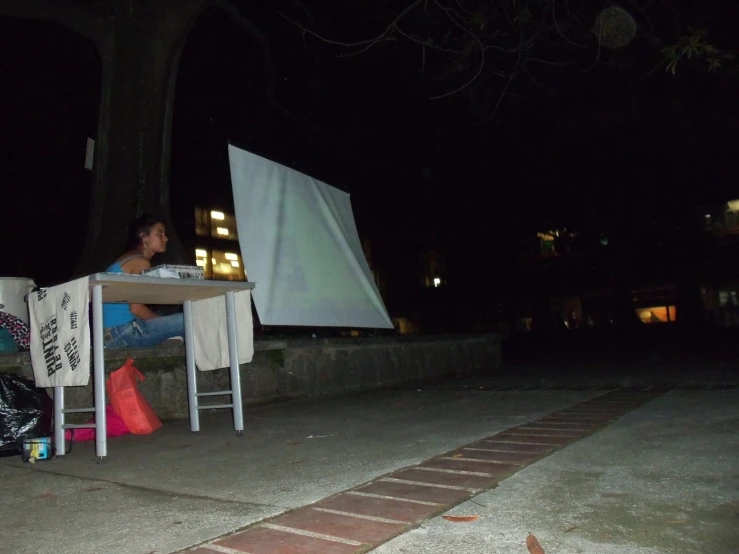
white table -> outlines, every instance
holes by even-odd
[[[190,424],[193,432],[200,431],[199,409],[232,408],[235,428],[238,435],[242,435],[244,429],[237,341],[237,319],[235,311],[234,293],[253,289],[255,285],[251,282],[214,281],[208,280],[162,278],[125,274],[99,273],[89,276],[89,282],[92,293],[92,329],[94,396],[94,408],[64,409],[64,387],[54,387],[54,420],[56,456],[65,454],[65,429],[86,428],[94,427],[96,431],[95,448],[99,463],[107,456],[106,387],[103,334],[103,303],[182,304],[184,313],[187,378]],[[207,299],[225,295],[230,367],[231,389],[226,391],[203,393],[198,394],[193,344],[192,301]],[[95,412],[95,424],[64,424],[64,414]],[[231,395],[231,403],[202,406],[198,405],[198,397]]]

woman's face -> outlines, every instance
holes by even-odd
[[[151,229],[148,234],[142,234],[142,241],[146,250],[156,254],[165,252],[168,240],[165,227],[161,222],[157,222]]]

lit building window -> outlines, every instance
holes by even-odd
[[[238,236],[236,224],[236,219],[234,215],[217,212],[223,217],[217,221],[213,218],[210,235],[214,238],[230,240],[238,240]]]
[[[675,322],[676,314],[676,306],[659,306],[657,307],[641,308],[636,310],[639,318],[643,323],[651,324],[652,323],[666,323]]]
[[[235,216],[218,210],[209,210],[199,207],[195,208],[196,236],[214,237],[213,238],[237,241],[238,235]]]
[[[538,232],[537,236],[540,242],[540,254],[544,256],[553,256],[557,255],[555,247],[556,232],[552,231],[547,232]]]
[[[239,255],[235,253],[213,250],[211,254],[212,256],[212,279],[218,280],[241,281],[247,280]]]
[[[204,248],[196,248],[195,251],[196,265],[204,269],[204,279],[211,279],[210,272],[210,265],[208,262],[209,252]]]
[[[434,287],[439,287],[441,284],[441,279],[437,277],[436,276],[433,280]]]
[[[239,255],[235,253],[216,250],[210,251],[205,248],[196,248],[195,252],[196,256],[196,265],[204,269],[204,279],[242,281],[247,279]]]

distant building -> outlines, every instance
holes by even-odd
[[[702,282],[700,292],[706,319],[709,324],[721,327],[735,327],[739,325],[739,199],[701,207],[699,216],[709,239],[707,246],[707,253],[703,262]]]
[[[719,237],[729,235],[739,235],[739,199],[735,199],[723,203],[706,206],[701,210],[703,213],[703,221],[705,229],[715,236]]]
[[[437,288],[443,286],[446,282],[446,262],[444,257],[440,251],[432,249],[425,252],[422,257],[422,270],[423,272],[421,280],[422,286],[429,288]]]
[[[676,298],[677,294],[676,287],[671,284],[662,284],[654,286],[638,288],[632,290],[634,304],[637,315],[642,322],[647,324],[662,323],[671,323],[675,322],[677,317],[676,306]]]
[[[195,233],[196,237],[195,256],[196,264],[204,269],[206,279],[218,280],[241,281],[247,280],[241,257],[235,215],[218,210],[213,210],[197,207],[195,211]]]

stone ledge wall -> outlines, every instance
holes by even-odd
[[[287,399],[296,399],[358,391],[445,376],[461,375],[498,369],[501,364],[501,344],[497,334],[452,336],[298,340],[292,341],[255,341],[255,354],[252,362],[241,366],[242,393],[245,406]],[[106,350],[106,375],[121,366],[128,357],[133,358],[146,379],[140,386],[142,392],[162,420],[187,419],[188,413],[184,347],[176,347],[130,350]],[[230,389],[228,368],[209,372],[198,372],[198,392],[210,392]],[[33,379],[29,353],[0,355],[0,371],[12,371]],[[92,382],[86,387],[69,387],[65,389],[65,404],[68,408],[91,407],[93,398]],[[202,398],[203,403],[221,401],[217,398]]]

